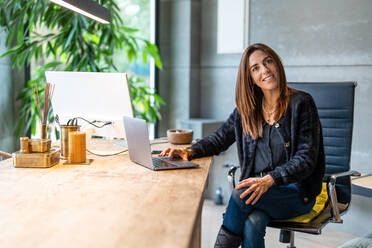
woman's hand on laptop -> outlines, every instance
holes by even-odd
[[[184,160],[189,160],[189,152],[188,154],[187,149],[169,148],[167,148],[163,150],[158,156],[168,156],[170,158],[182,158]]]

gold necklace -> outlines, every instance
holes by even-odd
[[[266,113],[268,118],[267,117],[266,122],[271,123],[270,121],[271,117],[276,111],[276,105],[274,105],[274,107],[272,111],[267,111],[264,106],[264,101],[262,101],[262,108],[265,113]]]

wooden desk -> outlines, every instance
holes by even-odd
[[[359,177],[352,178],[352,190],[353,194],[356,194],[369,197],[372,197],[372,175],[370,174],[366,174]]]
[[[89,165],[68,165],[61,162],[52,168],[46,169],[14,168],[11,159],[0,162],[0,247],[126,247],[169,247],[173,248],[182,247],[200,247],[200,238],[201,212],[203,201],[203,194],[212,157],[194,160],[201,167],[196,169],[185,169],[162,171],[155,172],[131,162],[126,154],[109,157],[87,156],[95,160]],[[111,150],[120,150],[124,148],[113,147],[111,142],[95,142],[96,150],[106,146]],[[168,144],[155,145],[154,149],[161,149]]]

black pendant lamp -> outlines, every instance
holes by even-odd
[[[79,13],[84,15],[90,18],[100,22],[106,24],[110,23],[110,13],[108,9],[103,7],[99,4],[95,2],[92,0],[50,0],[50,1]]]

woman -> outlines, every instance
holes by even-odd
[[[205,156],[216,155],[225,150],[233,143],[237,141],[238,156],[242,172],[239,183],[233,191],[214,247],[238,247],[242,242],[242,247],[264,247],[265,230],[270,219],[287,219],[303,214],[311,210],[320,191],[325,168],[325,161],[321,127],[315,104],[311,96],[304,92],[288,88],[284,68],[278,55],[269,47],[263,44],[254,44],[245,49],[240,63],[235,92],[236,108],[225,123],[213,134],[201,140],[187,149],[166,149],[159,155],[172,157],[177,156],[187,159]]]

